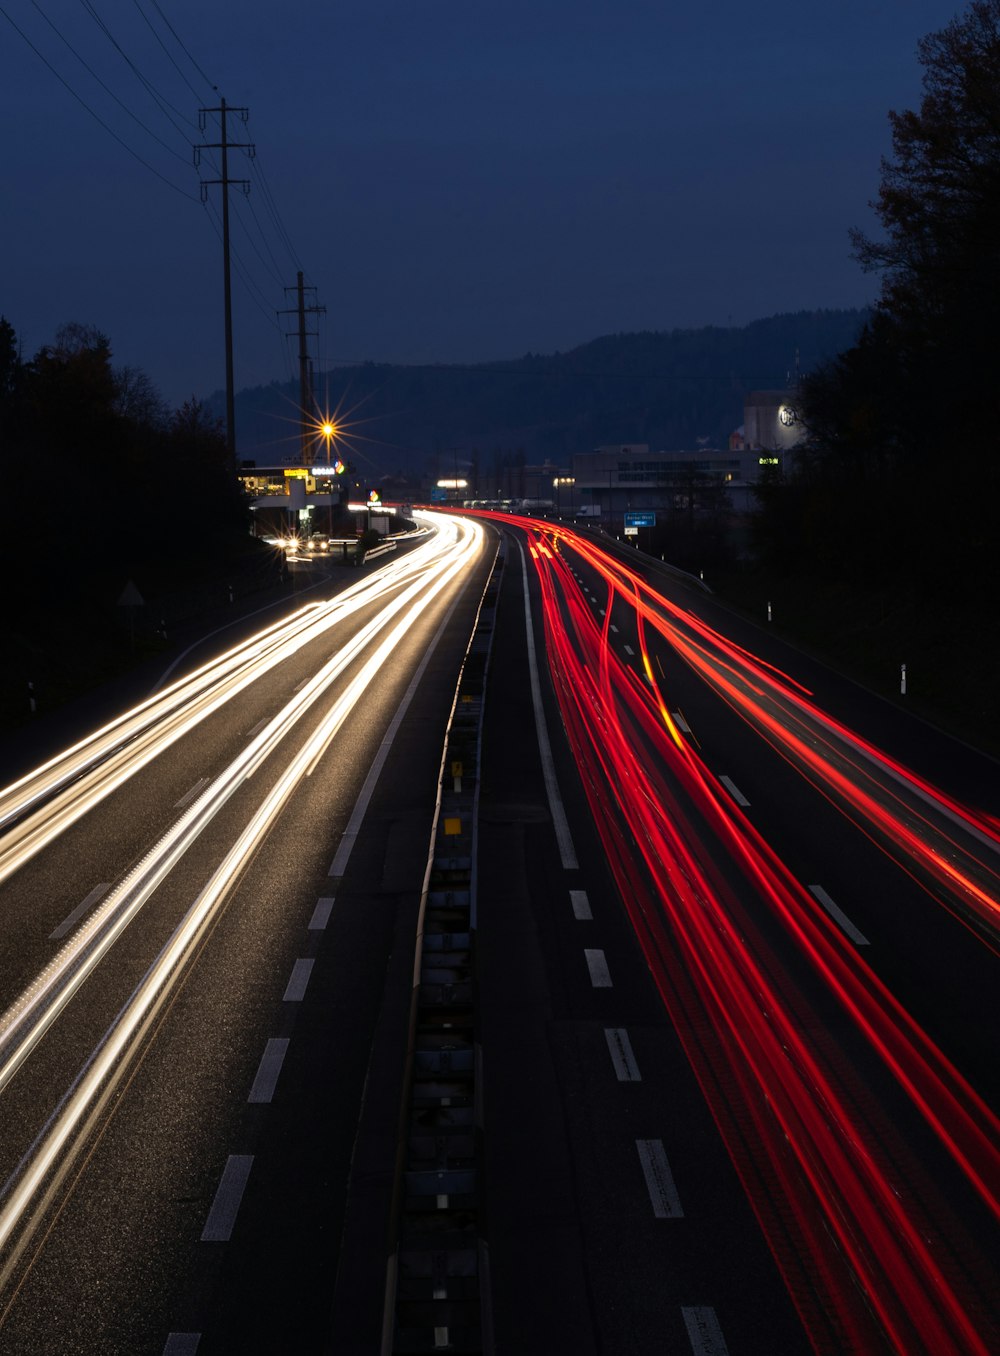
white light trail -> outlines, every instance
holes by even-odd
[[[402,613],[279,776],[126,1004],[0,1193],[0,1252],[8,1252],[0,1277],[0,1286],[9,1278],[32,1228],[42,1219],[44,1205],[69,1167],[72,1151],[122,1078],[167,995],[179,979],[232,886],[290,798],[413,624],[445,587],[477,556],[483,531],[476,523],[451,523],[441,534],[448,548],[424,576],[390,604],[379,632],[387,632],[387,621]],[[258,757],[261,741],[280,738],[292,713],[318,699],[339,671],[336,656],[301,693],[297,694],[240,756],[221,774],[56,957],[43,974],[0,1019],[0,1088],[6,1083],[34,1045],[140,906],[247,774],[248,763]],[[22,1223],[27,1226],[14,1246],[8,1246]]]
[[[6,833],[0,847],[0,883],[170,746],[255,681],[362,608],[423,577],[447,551],[455,549],[456,533],[450,520],[435,520],[440,528],[433,538],[325,603],[311,603],[290,618],[271,626],[135,707],[0,792],[0,826],[26,816]]]

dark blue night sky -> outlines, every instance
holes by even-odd
[[[563,349],[610,332],[746,322],[785,310],[865,305],[879,288],[850,258],[849,227],[873,229],[880,156],[889,151],[887,112],[920,102],[917,42],[960,12],[944,0],[766,0],[758,5],[722,0],[684,6],[653,0],[361,0],[228,6],[183,0],[0,0],[0,98],[3,114],[3,257],[0,305],[31,355],[66,320],[96,325],[111,337],[116,362],[144,368],[172,404],[224,382],[219,188],[202,207],[192,152],[200,106],[246,105],[251,117],[230,134],[257,144],[255,167],[233,152],[229,175],[251,179],[251,198],[233,202],[236,381],[238,388],[294,375],[296,345],[282,334],[298,267],[326,310],[311,348],[319,366],[342,360],[461,363]],[[204,140],[218,141],[218,121],[210,119]],[[102,127],[41,57],[106,125]],[[207,154],[200,174],[218,177]]]

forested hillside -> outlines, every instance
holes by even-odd
[[[528,461],[566,461],[572,454],[608,442],[645,442],[654,450],[725,445],[731,432],[743,422],[743,400],[751,389],[781,387],[855,343],[867,313],[856,309],[779,315],[738,328],[709,328],[604,336],[567,352],[487,364],[407,367],[370,363],[316,375],[316,402],[340,413],[358,465],[384,473],[421,471],[433,455],[523,449]],[[296,455],[297,383],[275,384],[241,391],[236,399],[239,455],[263,462]],[[213,407],[222,410],[222,394],[212,397]]]

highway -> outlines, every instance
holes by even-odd
[[[140,702],[0,790],[0,1353],[366,1352],[381,1349],[388,1216],[419,904],[447,721],[463,656],[498,542],[502,573],[484,707],[477,854],[476,980],[486,1351],[589,1356],[996,1351],[1000,1151],[996,1003],[1000,902],[1000,784],[996,764],[856,687],[638,553],[562,525],[502,515],[435,515],[431,533],[358,573],[343,571],[293,605],[191,654]]]
[[[411,548],[360,572],[333,572],[330,587],[238,643],[189,664],[137,705],[0,792],[0,912],[5,960],[0,987],[0,1181],[0,1348],[5,1352],[163,1350],[187,1276],[205,1278],[204,1241],[232,1229],[227,1214],[247,1188],[254,1138],[289,1049],[296,1009],[317,976],[320,942],[352,927],[334,906],[337,885],[362,837],[363,820],[386,762],[396,759],[395,807],[380,823],[378,884],[395,892],[418,876],[426,852],[442,729],[487,566],[481,527],[439,519]],[[343,1094],[361,1098],[375,988],[337,1034],[344,1061]],[[340,966],[383,968],[395,925],[387,918]],[[351,1151],[350,1133],[340,1145],[342,1180]],[[315,1170],[339,1176],[328,1154]],[[324,1202],[327,1226],[337,1207]]]
[[[535,650],[546,657],[548,725],[567,739],[551,738],[559,797],[569,806],[562,835],[549,776],[528,813],[515,771],[499,804],[483,797],[483,851],[525,861],[516,938],[501,924],[495,944],[508,947],[507,964],[538,971],[536,998],[506,996],[507,1019],[483,1036],[488,1104],[532,1106],[532,1124],[544,1113],[563,1148],[534,1167],[566,1194],[562,1219],[527,1197],[500,1196],[493,1212],[494,1304],[510,1350],[552,1350],[555,1314],[575,1316],[574,1350],[656,1350],[657,1333],[679,1352],[995,1351],[1000,1137],[997,1132],[996,973],[1000,889],[996,766],[839,679],[650,565],[564,527],[519,523],[525,599],[509,591],[508,654],[530,610]],[[519,1130],[502,1117],[490,1173],[502,1181],[514,1168],[504,1146]],[[489,958],[489,902],[483,900],[482,954]],[[532,1048],[547,1072],[537,1080],[524,1061]],[[748,1202],[757,1225],[745,1228],[735,1194]],[[562,1299],[537,1283],[548,1272]],[[629,1223],[614,1225],[610,1199]],[[489,1089],[491,1061],[503,1085]],[[499,974],[493,1001],[505,1003]]]

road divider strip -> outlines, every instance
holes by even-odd
[[[401,1097],[383,1308],[381,1356],[446,1347],[468,1353],[492,1350],[488,1251],[482,1202],[482,1064],[477,1032],[475,978],[477,823],[484,696],[496,614],[502,558],[499,552],[483,595],[455,693],[443,749],[431,839],[418,916],[405,1071]]]

